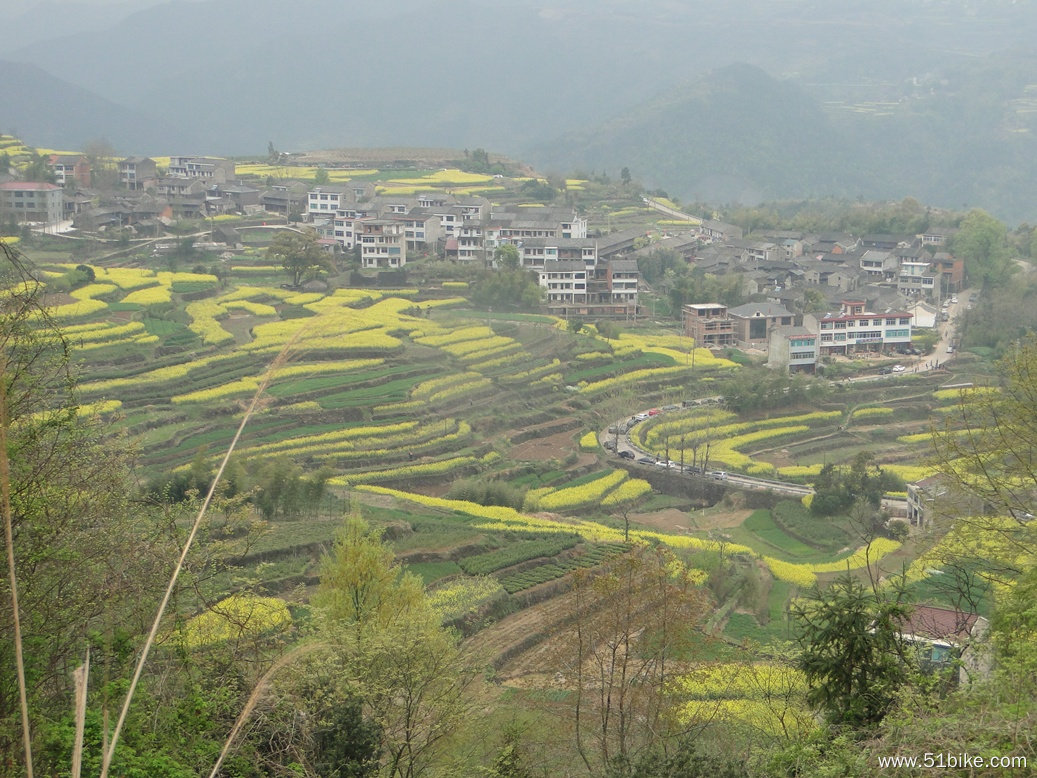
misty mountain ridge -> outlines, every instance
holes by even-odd
[[[886,199],[908,196],[951,207],[978,205],[1010,218],[1033,218],[1035,167],[1027,85],[1037,82],[1037,68],[1029,51],[1037,23],[1037,6],[1007,0],[924,2],[905,7],[899,0],[831,4],[810,0],[687,0],[647,5],[624,0],[506,0],[488,7],[472,0],[394,0],[357,6],[318,0],[290,9],[273,0],[179,0],[142,7],[114,2],[89,23],[59,16],[71,3],[53,0],[36,8],[56,34],[44,40],[45,23],[22,13],[20,23],[35,31],[20,48],[2,47],[7,59],[33,64],[67,84],[30,79],[35,100],[6,101],[0,120],[40,145],[74,146],[103,135],[126,153],[263,154],[269,140],[285,150],[370,146],[483,147],[563,172],[580,167],[616,172],[627,165],[639,179],[687,198],[732,201],[835,195]],[[60,119],[47,111],[69,98],[69,85],[82,89],[76,113]]]
[[[615,116],[596,129],[569,134],[527,150],[529,161],[542,166],[603,170],[614,175],[625,165],[650,188],[661,188],[686,200],[755,204],[764,200],[830,197],[878,199],[913,197],[930,204],[952,208],[982,207],[1010,220],[1033,219],[1037,201],[1037,96],[1028,84],[1037,69],[1018,56],[991,59],[919,87],[920,95],[883,104],[820,102],[795,83],[775,79],[754,66],[739,64],[719,69]]]
[[[29,64],[0,60],[0,130],[20,136],[33,145],[46,148],[76,149],[93,140],[105,139],[118,149],[144,150],[148,153],[157,153],[163,148],[177,148],[194,145],[194,134],[189,124],[168,125],[58,78],[39,68]]]

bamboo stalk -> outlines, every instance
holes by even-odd
[[[8,363],[5,355],[0,362],[0,495],[2,495],[2,507],[9,582],[11,593],[15,650],[24,753],[27,778],[34,778],[31,744],[31,737],[22,645],[20,618],[13,539],[13,524],[11,504],[10,468],[7,433],[9,424],[6,379]]]
[[[155,617],[134,671],[134,673],[102,763],[100,778],[107,778],[116,747],[134,694],[145,664],[188,553],[197,534],[228,462],[243,432],[245,426],[257,408],[260,399],[276,370],[286,361],[290,349],[298,336],[298,332],[295,338],[288,342],[268,368],[248,407],[215,475],[201,507],[194,521]]]
[[[75,688],[75,736],[72,759],[71,778],[80,778],[81,773],[87,699],[87,693],[90,659],[90,652],[88,646],[85,661],[73,673]]]

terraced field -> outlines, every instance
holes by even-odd
[[[473,313],[462,296],[424,295],[414,289],[296,292],[262,282],[271,269],[256,264],[230,283],[205,274],[97,267],[94,282],[54,299],[54,312],[81,362],[84,411],[107,414],[140,450],[142,466],[151,474],[182,471],[200,457],[214,459],[230,441],[245,404],[266,381],[263,404],[246,429],[237,454],[252,466],[284,458],[310,471],[327,467],[332,494],[325,513],[276,527],[261,552],[267,589],[276,592],[314,583],[320,550],[329,542],[346,499],[359,500],[376,520],[405,527],[396,546],[442,601],[443,616],[472,630],[487,618],[565,591],[568,574],[624,552],[628,542],[665,543],[705,571],[728,554],[763,575],[755,610],[724,602],[715,628],[733,640],[780,638],[786,602],[797,590],[843,568],[859,569],[867,561],[850,534],[817,542],[767,509],[755,512],[722,539],[688,521],[667,531],[624,521],[630,511],[666,496],[666,484],[633,466],[617,467],[595,443],[603,411],[622,413],[715,392],[711,384],[739,368],[701,348],[691,360],[687,338],[635,331],[607,341],[592,330],[575,336],[550,317]],[[633,442],[661,457],[709,466],[807,482],[827,462],[848,461],[858,450],[876,451],[882,464],[911,480],[922,475],[931,427],[959,397],[921,379],[856,392],[851,402],[834,395],[820,407],[742,418],[720,408],[688,408],[657,415],[630,431]],[[482,482],[500,481],[521,494],[521,509],[465,503],[440,497],[457,478],[474,475]],[[521,451],[532,440],[552,440],[552,450],[527,457]],[[866,559],[872,562],[897,549],[892,542],[872,546]],[[504,659],[516,656],[515,640],[497,636]],[[66,273],[70,265],[45,266],[51,278]]]

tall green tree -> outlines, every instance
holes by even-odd
[[[518,269],[520,262],[520,252],[514,244],[506,243],[495,248],[493,255],[494,262],[500,268],[511,271]]]
[[[314,599],[327,641],[334,646],[349,690],[363,701],[365,714],[381,731],[382,774],[394,778],[413,778],[427,773],[438,757],[443,743],[469,712],[465,691],[473,676],[470,664],[458,647],[455,637],[440,625],[439,615],[428,604],[420,578],[403,570],[390,549],[359,517],[350,517],[331,554],[323,563],[320,587]]]
[[[900,626],[910,613],[901,587],[880,591],[870,590],[847,574],[825,590],[815,587],[808,600],[795,605],[793,611],[797,626],[797,638],[801,651],[797,661],[808,682],[807,702],[834,723],[858,728],[878,724],[893,706],[900,688],[906,682],[910,665],[907,647],[900,633]]]
[[[281,230],[276,233],[267,250],[267,257],[279,263],[284,270],[289,273],[292,286],[299,286],[304,279],[316,277],[321,273],[333,272],[334,266],[331,256],[322,248],[314,231],[310,230],[299,231],[291,230]]]
[[[50,167],[48,163],[48,159],[42,155],[34,153],[22,170],[22,178],[26,181],[50,183],[54,183],[56,179],[54,171]]]
[[[977,209],[969,212],[962,221],[958,231],[952,238],[949,246],[952,252],[965,260],[966,272],[974,279],[978,279],[985,285],[999,285],[1005,283],[1013,270],[1006,226],[995,218],[981,210]]]

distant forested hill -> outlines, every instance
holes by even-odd
[[[1037,59],[1029,55],[1007,54],[903,83],[886,100],[822,100],[795,81],[777,79],[750,65],[732,65],[712,72],[620,114],[600,126],[569,134],[529,151],[530,161],[550,168],[604,170],[615,176],[623,165],[647,185],[661,188],[686,200],[753,203],[762,200],[834,196],[897,200],[908,195],[927,203],[952,208],[982,207],[1013,221],[1033,220],[1037,211]]]
[[[162,123],[74,84],[64,81],[33,65],[0,60],[0,130],[18,135],[34,146],[74,150],[93,140],[104,138],[116,148],[127,153],[160,153],[165,148],[181,148],[191,146],[195,134],[189,123]]]

